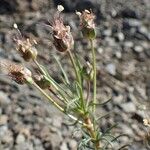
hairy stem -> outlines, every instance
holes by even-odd
[[[91,48],[92,52],[93,66],[93,73],[94,71],[93,80],[93,102],[96,103],[96,89],[97,91],[96,86],[97,82],[96,75],[96,59],[94,45],[93,40],[90,40]],[[93,111],[95,111],[95,105],[93,105]]]

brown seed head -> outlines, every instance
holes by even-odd
[[[9,61],[3,60],[1,60],[0,63],[0,68],[1,68],[7,72],[8,72],[8,74],[12,79],[13,80],[17,83],[20,84],[24,84],[28,82],[30,78],[31,80],[32,78],[32,74],[30,70],[20,65],[13,63]]]
[[[22,39],[24,38],[20,39],[17,39],[15,40],[17,44],[17,45],[16,49],[20,52],[22,56],[25,61],[30,61],[32,59],[36,59],[37,55],[37,51],[33,45],[36,44],[36,41],[33,41],[33,43],[30,39],[26,38],[28,39]]]
[[[95,24],[94,22],[95,16],[92,11],[84,10],[82,13],[78,12],[75,13],[79,16],[80,20],[80,24],[82,33],[84,37],[91,39],[95,38],[96,35],[95,30]]]
[[[54,19],[51,25],[51,26],[53,33],[52,33],[54,41],[54,44],[57,50],[61,52],[64,52],[71,49],[74,43],[74,41],[72,35],[70,31],[70,26],[66,26],[64,25],[62,17],[60,15],[60,10],[58,10],[58,11],[54,17]]]

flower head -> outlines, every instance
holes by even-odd
[[[78,12],[75,13],[79,16],[80,20],[80,24],[82,33],[84,37],[91,39],[95,38],[96,35],[95,30],[95,24],[94,22],[95,16],[92,11],[86,10],[85,9],[82,13]]]
[[[33,48],[33,44],[30,39],[26,38],[28,39],[23,39],[19,40],[21,39],[15,40],[17,44],[17,48],[16,46],[17,51],[19,51],[25,61],[30,61],[32,59],[36,59],[37,55],[37,50],[36,50],[34,46]]]
[[[58,10],[54,17],[53,22],[51,24],[52,31],[52,35],[54,40],[54,44],[57,50],[61,52],[64,52],[71,49],[74,43],[74,41],[72,35],[70,31],[70,26],[65,26],[63,22],[63,18],[60,15],[60,13],[63,9],[63,7],[59,5],[58,8]]]
[[[16,39],[15,40],[17,45],[16,49],[18,50],[16,51],[19,51],[25,61],[30,61],[32,59],[36,59],[37,55],[37,51],[35,47],[33,46],[36,44],[37,44],[35,40],[32,40],[28,38],[27,39],[23,38],[20,31],[19,30],[16,23],[15,25],[14,23],[14,28],[17,29],[18,32],[20,33],[21,37]]]
[[[32,80],[32,74],[30,70],[25,67],[22,66],[11,62],[10,61],[2,60],[0,62],[0,68],[1,68],[7,71],[9,76],[17,83],[20,84],[24,84],[30,81],[31,78]]]

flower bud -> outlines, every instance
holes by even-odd
[[[82,33],[85,38],[90,39],[94,39],[96,37],[95,24],[94,22],[95,16],[91,11],[86,10],[85,9],[82,13],[78,12],[75,13],[79,16],[80,20],[80,24]]]
[[[94,73],[93,70],[93,69],[90,63],[88,61],[87,63],[84,67],[83,65],[82,71],[83,75],[86,80],[92,81],[93,77],[94,74],[92,73]]]
[[[49,86],[51,86],[49,81],[42,75],[35,75],[33,78],[37,85],[42,89],[47,89],[51,87]]]
[[[59,10],[63,10],[62,7],[59,6],[58,9],[59,9],[55,16],[54,15],[54,19],[51,25],[52,31],[53,31],[52,34],[54,41],[55,48],[60,52],[65,52],[71,49],[74,43],[74,41],[72,35],[70,31],[70,26],[65,26],[63,22],[63,20],[60,16],[60,12],[62,12]]]
[[[37,51],[35,47],[33,47],[33,43],[30,43],[32,42],[28,39],[24,40],[26,39],[21,39],[23,40],[16,40],[17,46],[17,48],[16,48],[21,54],[24,60],[28,62],[28,61],[36,59],[37,55]],[[34,40],[34,44],[37,44],[35,42]]]

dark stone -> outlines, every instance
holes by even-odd
[[[138,13],[133,9],[128,8],[124,8],[120,13],[120,16],[124,18],[134,18],[139,19],[140,17]]]
[[[75,8],[77,9],[75,10],[82,11],[86,9],[89,10],[92,9],[93,11],[96,7],[96,5],[93,1],[89,0],[84,0],[80,1],[77,3]]]
[[[133,114],[131,118],[136,120],[141,123],[143,123],[143,117],[136,113],[134,114]]]
[[[1,0],[0,3],[0,14],[11,14],[17,11],[16,9],[17,7],[15,6],[18,6],[17,2],[14,0],[9,1],[11,0]]]
[[[73,12],[76,10],[74,9],[76,2],[73,0],[53,0],[55,7],[59,6],[57,5],[62,5],[64,7],[64,11],[67,12]]]

